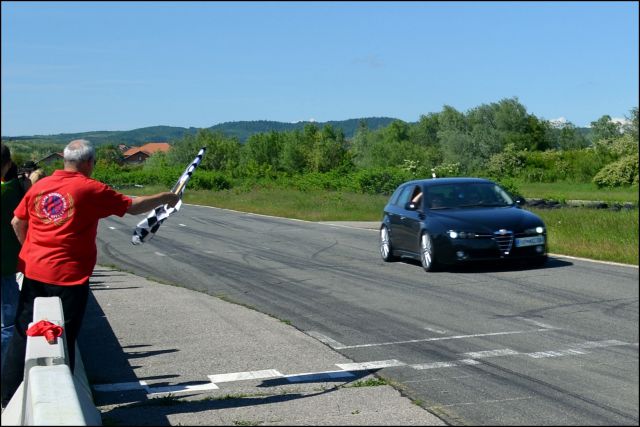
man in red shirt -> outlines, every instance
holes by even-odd
[[[63,307],[69,366],[72,372],[75,364],[75,343],[85,311],[89,290],[89,280],[97,259],[96,237],[99,219],[112,215],[141,214],[165,203],[172,207],[180,200],[173,192],[165,192],[133,199],[115,191],[105,184],[90,178],[95,164],[95,150],[87,140],[74,140],[64,148],[64,169],[55,171],[51,176],[41,179],[32,186],[15,210],[12,225],[22,246],[19,256],[18,269],[25,274],[18,304],[14,333],[2,367],[2,403],[5,407],[23,379],[24,362],[26,347],[26,330],[33,317],[33,304],[36,297],[60,296]]]

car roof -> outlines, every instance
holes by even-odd
[[[449,178],[436,178],[416,180],[409,181],[403,184],[412,184],[419,185],[427,187],[435,185],[447,184],[474,183],[488,183],[493,184],[494,182],[490,180],[482,178],[468,177],[451,177]]]

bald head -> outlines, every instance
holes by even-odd
[[[79,163],[95,159],[95,151],[92,145],[88,140],[80,139],[71,141],[65,148],[63,153],[65,165],[68,163],[77,165]]]
[[[92,145],[89,141],[82,139],[72,141],[64,148],[64,170],[69,171],[79,172],[90,178],[94,167],[95,157],[95,151]]]

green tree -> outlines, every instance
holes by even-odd
[[[206,147],[206,152],[200,165],[201,169],[234,172],[238,168],[240,157],[240,145],[236,138],[227,138],[220,132],[212,132],[207,129],[202,129],[195,135],[187,135],[181,140],[177,141],[167,155],[167,162],[171,165],[184,167],[190,163],[202,147]]]
[[[281,155],[280,163],[284,171],[290,174],[296,174],[305,171],[307,167],[305,148],[306,149],[305,139],[302,132],[297,130],[291,132],[287,132],[284,136]]]
[[[409,128],[409,138],[413,143],[426,148],[430,147],[438,149],[439,145],[438,137],[439,123],[438,114],[430,113],[431,114],[421,116],[418,122]]]
[[[119,165],[123,163],[124,157],[122,151],[118,149],[116,145],[112,144],[105,144],[97,147],[96,152],[96,160],[100,161],[104,161],[107,163],[113,163]]]
[[[439,131],[443,132],[450,131],[465,132],[469,130],[467,120],[464,114],[458,111],[454,108],[450,106],[445,105],[442,112],[438,114],[438,123]]]
[[[269,165],[275,170],[280,169],[280,160],[283,144],[283,133],[272,131],[273,132],[255,134],[249,137],[242,149],[245,162],[252,162],[259,166],[264,166]]]
[[[630,134],[634,136],[636,141],[638,141],[639,123],[639,114],[638,107],[635,107],[630,111],[631,115],[630,117],[626,117],[630,122],[624,126],[623,130],[625,134]]]
[[[602,139],[613,139],[619,136],[621,132],[621,125],[611,120],[611,117],[608,115],[604,115],[596,121],[591,121],[592,139],[594,143]]]

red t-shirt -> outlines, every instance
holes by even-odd
[[[28,221],[28,228],[26,238],[19,255],[18,269],[31,279],[46,283],[58,285],[79,285],[87,282],[93,271],[97,257],[96,238],[99,219],[112,215],[123,216],[131,205],[132,199],[112,189],[106,185],[76,172],[57,170],[50,176],[37,181],[31,188],[14,211],[14,215],[20,219]]]

